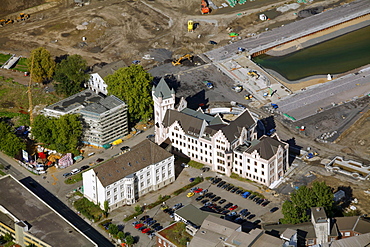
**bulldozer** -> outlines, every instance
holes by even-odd
[[[17,18],[17,22],[22,21],[23,21],[30,18],[30,15],[28,14],[22,13],[21,12]]]
[[[174,66],[181,65],[183,61],[183,60],[188,59],[191,61],[192,61],[193,57],[192,55],[188,54],[185,55],[174,61],[172,61],[172,65]]]

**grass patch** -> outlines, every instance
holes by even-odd
[[[230,177],[231,178],[244,182],[254,182],[250,180],[249,179],[240,177],[238,174],[234,173],[232,173]]]
[[[97,205],[87,199],[83,197],[84,198],[78,199],[78,200],[74,202],[74,206],[76,209],[78,211],[90,220],[92,220],[95,222],[99,221],[103,216],[103,210]]]
[[[204,164],[203,164],[192,160],[188,162],[188,165],[195,168],[200,169],[204,167]]]
[[[79,174],[76,174],[70,177],[64,181],[64,183],[69,184],[73,184],[77,182],[82,181],[82,173],[77,173]]]
[[[11,56],[10,54],[1,54],[0,52],[0,66],[4,64]]]
[[[160,196],[159,200],[158,200],[155,202],[148,205],[147,208],[150,209],[154,208],[156,206],[161,204],[171,198],[171,196],[167,195],[163,196]]]
[[[6,173],[1,170],[0,171],[0,175],[4,176],[7,175]]]
[[[173,243],[177,246],[180,247],[186,247],[188,241],[189,243],[192,238],[192,236],[186,232],[186,224],[181,221],[177,223],[172,225],[164,230],[161,231],[160,234],[171,241]]]
[[[179,189],[174,192],[173,194],[176,196],[190,189],[196,185],[200,183],[204,180],[202,177],[196,177],[194,181],[187,185],[182,188]]]

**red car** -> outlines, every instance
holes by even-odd
[[[148,228],[144,228],[146,229],[142,230],[142,233],[146,233],[150,231],[152,229]]]
[[[203,189],[201,188],[198,189],[193,192],[195,193],[199,193],[203,191]]]
[[[141,223],[136,225],[135,224],[135,229],[138,229],[144,226],[145,225]]]
[[[231,211],[237,209],[239,207],[236,205],[234,205],[232,206],[227,210],[229,210]]]

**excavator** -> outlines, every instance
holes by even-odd
[[[22,13],[21,12],[17,18],[17,22],[22,21],[23,21],[30,18],[30,15],[28,14]]]
[[[191,61],[192,61],[193,57],[193,56],[189,54],[185,54],[185,55],[174,61],[172,61],[173,66],[181,65],[183,60],[188,59]]]
[[[208,2],[207,4],[206,0],[202,0],[201,3],[201,13],[204,14],[209,14],[210,12],[210,8],[208,6]]]

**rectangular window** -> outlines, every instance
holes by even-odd
[[[254,161],[254,165],[257,166],[257,161]]]
[[[110,195],[110,191],[107,191],[107,196],[109,196]]]
[[[344,236],[350,236],[350,232],[346,232],[345,231]]]
[[[250,159],[248,157],[247,162],[248,163],[250,163]]]
[[[117,192],[117,188],[114,188],[114,193],[116,193]]]

